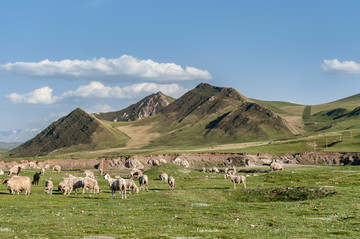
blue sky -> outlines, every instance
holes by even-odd
[[[360,24],[360,1],[205,1],[131,0],[27,1],[5,0],[0,2],[0,82],[0,107],[2,114],[0,121],[0,141],[26,140],[62,116],[79,107],[89,112],[119,110],[158,90],[177,98],[201,82],[206,82],[218,86],[233,87],[247,97],[266,100],[278,100],[306,104],[320,104],[360,93]]]

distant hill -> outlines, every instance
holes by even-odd
[[[168,105],[175,100],[169,96],[167,96],[161,92],[157,92],[156,94],[152,94],[148,96],[136,103],[131,105],[123,110],[112,112],[95,114],[96,118],[104,120],[117,122],[118,121],[134,121],[148,117],[154,115],[162,109]]]
[[[168,106],[163,109],[154,117],[145,123],[152,123],[156,124],[154,132],[161,132],[165,135],[153,141],[153,145],[193,145],[217,143],[239,142],[286,137],[292,137],[293,133],[284,120],[273,112],[265,107],[253,102],[232,88],[218,87],[203,83],[201,83],[194,89],[188,92]]]
[[[0,142],[0,150],[5,151],[10,150],[17,147],[18,146],[22,144],[21,142],[13,142],[9,143],[5,142]]]
[[[68,115],[61,118],[49,126],[32,139],[28,141],[11,151],[12,155],[15,157],[22,157],[47,155],[66,148],[73,147],[75,151],[82,148],[91,149],[96,149],[123,145],[126,140],[126,136],[123,136],[123,138],[112,131],[98,120],[81,109],[77,108]]]

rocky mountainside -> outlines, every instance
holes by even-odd
[[[117,137],[98,120],[86,112],[79,108],[77,108],[68,115],[61,118],[49,126],[32,139],[28,141],[11,151],[13,157],[38,156],[47,155],[58,150],[79,145],[86,145],[96,149],[99,143],[104,144],[109,141],[118,141]]]
[[[117,122],[118,121],[134,121],[149,117],[155,114],[168,105],[175,100],[174,99],[166,95],[161,92],[157,92],[148,96],[136,103],[122,110],[113,112],[104,113],[100,113],[95,115],[96,118],[104,120]]]

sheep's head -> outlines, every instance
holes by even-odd
[[[6,184],[7,183],[9,179],[7,178],[3,178],[2,181],[3,184]]]
[[[109,180],[110,179],[110,175],[109,174],[105,174],[104,177],[105,180]]]

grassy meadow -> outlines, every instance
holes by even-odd
[[[118,193],[115,200],[111,200],[111,193],[106,181],[97,176],[101,191],[99,195],[81,194],[73,194],[66,196],[55,190],[53,195],[44,195],[44,182],[51,177],[56,189],[59,182],[69,173],[80,176],[81,172],[63,172],[59,174],[47,171],[38,185],[33,186],[30,196],[9,195],[5,185],[0,185],[0,221],[0,238],[345,238],[357,238],[360,234],[360,167],[303,166],[285,167],[285,171],[268,173],[247,173],[247,189],[243,189],[242,185],[238,185],[235,191],[229,179],[224,179],[223,174],[202,173],[192,169],[186,169],[170,163],[150,169],[146,173],[149,177],[149,191],[130,195],[123,201]],[[175,191],[170,191],[168,185],[157,178],[163,171],[176,178]],[[20,173],[31,177],[37,170],[29,169]],[[113,175],[126,175],[126,171],[108,171]]]

